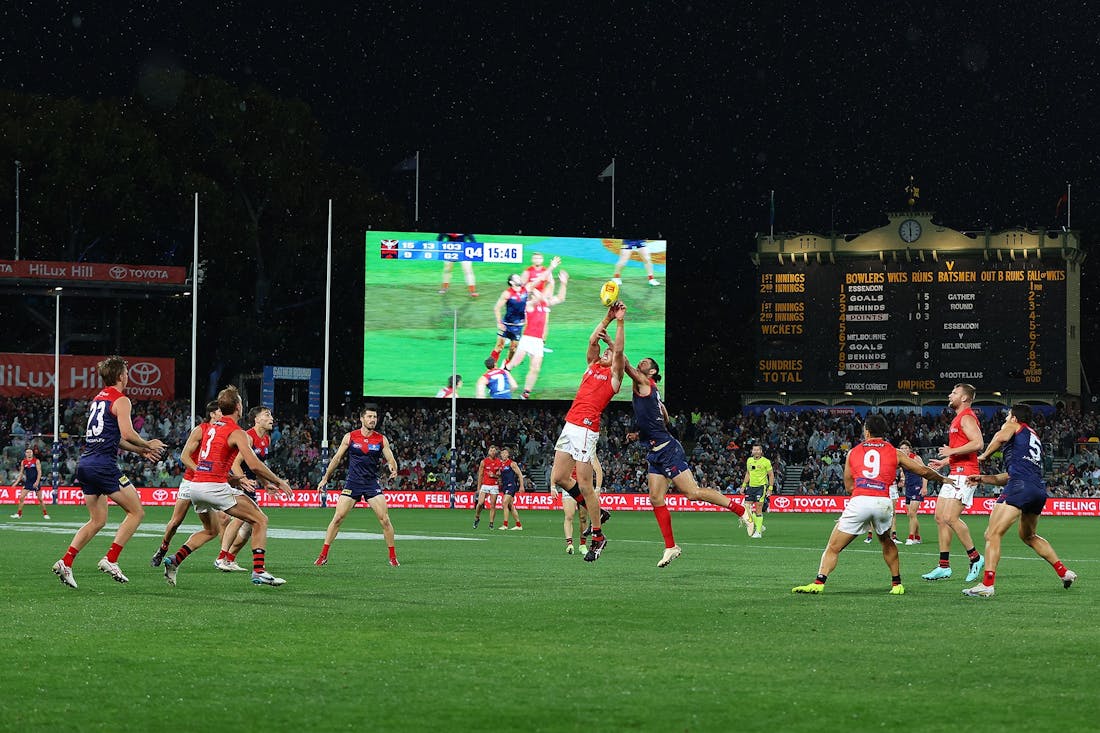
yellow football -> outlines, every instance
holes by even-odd
[[[602,287],[600,293],[600,301],[605,306],[609,306],[618,299],[620,288],[618,284],[612,280],[608,280]]]

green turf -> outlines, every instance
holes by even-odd
[[[457,316],[458,373],[465,379],[459,397],[474,397],[476,380],[486,371],[484,363],[496,343],[497,328],[492,307],[506,287],[509,274],[524,271],[534,250],[545,252],[547,265],[552,256],[562,255],[562,267],[570,276],[565,302],[552,308],[546,344],[554,350],[546,355],[532,396],[537,399],[572,400],[586,366],[585,353],[589,336],[606,311],[597,298],[601,287],[613,273],[618,244],[611,251],[598,240],[480,236],[483,241],[520,241],[525,247],[523,264],[474,264],[480,298],[468,297],[462,267],[455,264],[450,293],[438,294],[443,264],[434,262],[379,259],[377,240],[398,233],[370,232],[367,241],[365,281],[364,395],[432,397],[444,386],[453,364],[452,343],[456,310]],[[641,261],[635,256],[624,271],[621,297],[627,304],[627,354],[634,362],[648,356],[665,365],[665,286],[649,287]],[[527,374],[529,359],[513,371],[521,390]],[[658,278],[664,280],[664,264],[657,264]],[[628,399],[628,391],[618,397]]]
[[[120,586],[94,568],[111,540],[107,530],[77,558],[78,591],[62,587],[49,569],[87,513],[80,507],[54,507],[46,523],[31,508],[22,520],[0,520],[0,608],[10,623],[0,656],[5,702],[2,730],[601,730],[691,731],[976,730],[1095,730],[1095,680],[1100,669],[1095,628],[1098,551],[1095,520],[1045,518],[1040,528],[1082,580],[1065,592],[1052,571],[1013,536],[1008,539],[994,599],[965,599],[962,578],[930,584],[918,577],[935,565],[935,544],[900,548],[907,595],[893,598],[879,549],[857,543],[847,548],[823,596],[792,596],[790,587],[812,580],[833,516],[769,515],[764,540],[749,540],[727,514],[673,514],[682,557],[663,571],[654,566],[663,549],[652,514],[618,512],[607,526],[609,549],[595,565],[562,552],[560,512],[528,511],[522,533],[471,529],[469,511],[394,510],[401,568],[388,567],[382,540],[353,537],[378,530],[367,510],[354,510],[324,569],[311,566],[332,510],[273,510],[269,568],[289,581],[281,588],[253,587],[245,574],[223,574],[212,568],[213,546],[204,547],[184,563],[175,589],[149,563],[168,510],[149,508],[146,523],[119,560],[132,582]],[[979,537],[986,521],[978,516],[969,523]],[[960,572],[966,563],[957,550],[953,566]],[[286,537],[287,529],[309,534],[300,539]]]

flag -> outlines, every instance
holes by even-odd
[[[615,163],[614,158],[611,163],[599,174],[598,179],[602,181],[610,178],[614,178],[615,174]]]
[[[417,168],[417,158],[415,155],[405,158],[394,166],[393,172],[406,172],[415,171]]]
[[[1060,212],[1063,206],[1068,203],[1068,193],[1064,193],[1058,200],[1056,206],[1056,218],[1060,216]]]

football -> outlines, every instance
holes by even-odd
[[[600,302],[605,306],[609,306],[618,299],[620,290],[619,285],[612,280],[608,280],[602,287],[600,293]]]

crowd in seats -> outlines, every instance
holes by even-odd
[[[787,466],[802,467],[797,491],[808,494],[842,494],[843,458],[862,433],[862,418],[842,411],[786,412],[770,410],[757,414],[722,414],[699,411],[671,416],[700,484],[737,494],[744,477],[745,463],[753,445],[759,444],[774,466],[777,485],[782,485]],[[490,445],[508,446],[535,488],[545,489],[564,409],[537,403],[483,405],[459,401],[455,434],[456,488],[474,490],[478,465]],[[450,403],[396,402],[382,405],[381,431],[389,437],[399,464],[399,478],[390,489],[446,489],[450,486],[451,442]],[[1100,422],[1097,415],[1060,412],[1048,418],[1037,414],[1033,421],[1047,448],[1048,481],[1052,495],[1100,496]],[[178,454],[190,429],[189,403],[179,401],[134,403],[134,428],[145,438],[159,437],[176,450],[157,464],[123,453],[123,469],[137,485],[177,487],[184,473]],[[0,398],[0,436],[8,436],[0,465],[0,481],[11,483],[26,447],[34,448],[48,474],[52,467],[53,402],[44,398]],[[644,446],[627,438],[634,420],[628,403],[614,402],[604,414],[598,453],[605,471],[605,492],[645,492],[647,483]],[[298,489],[312,489],[324,471],[320,420],[280,418],[277,408],[269,465]],[[946,444],[951,415],[947,410],[935,416],[887,414],[894,443],[908,438],[925,460],[934,457],[939,446]],[[87,400],[67,400],[61,405],[61,484],[71,484],[86,419]],[[337,449],[344,434],[360,426],[356,415],[332,416],[328,422],[330,456]],[[1000,418],[980,425],[987,439],[1000,425]],[[996,455],[984,472],[1001,470]]]

